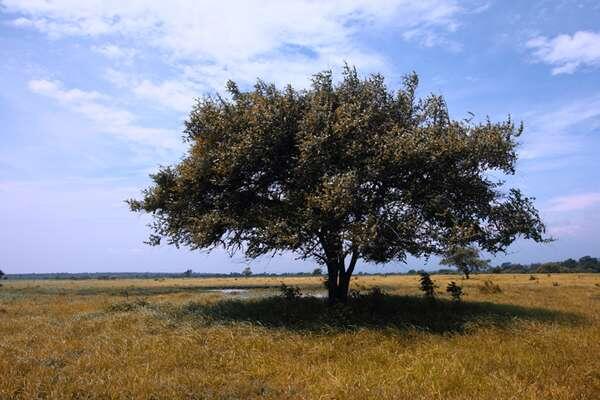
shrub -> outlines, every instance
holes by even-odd
[[[420,273],[419,271],[420,279],[420,290],[424,292],[424,296],[427,298],[433,299],[435,296],[435,290],[438,286],[434,284],[430,276],[427,272],[423,271],[421,271]]]
[[[558,282],[554,282],[551,284],[555,287],[558,287],[559,285],[559,283]]]
[[[538,279],[535,277],[536,276],[530,275],[529,279],[530,281],[534,281]]]
[[[486,280],[482,286],[480,286],[480,290],[482,293],[489,294],[501,293],[503,291],[502,290],[499,285],[489,280]]]
[[[373,286],[375,287],[370,288],[365,296],[374,305],[380,305],[386,295],[385,291],[380,287],[376,286]]]
[[[348,295],[349,298],[353,300],[358,300],[362,298],[363,296],[363,294],[359,291],[361,290],[354,289],[350,289]]]
[[[381,311],[383,307],[386,294],[382,288],[377,286],[370,288],[365,297],[367,298],[370,307],[370,311],[371,315],[372,315]]]
[[[446,292],[450,294],[453,300],[458,302],[461,301],[461,296],[463,295],[463,291],[461,286],[457,285],[454,281],[452,281],[447,285],[446,290]]]
[[[280,287],[280,293],[283,298],[290,301],[295,300],[301,297],[302,295],[300,287],[289,285],[284,284],[286,283],[282,283]]]
[[[379,298],[377,299],[383,298],[386,294],[384,290],[381,287],[375,286],[369,289],[367,296],[373,298]]]

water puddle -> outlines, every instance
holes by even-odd
[[[304,294],[303,293],[303,297],[308,297],[321,298],[325,298],[327,297],[327,293],[325,292],[309,292]]]
[[[225,294],[234,295],[239,294],[246,293],[250,290],[246,289],[234,289],[231,288],[227,289],[209,289],[206,291],[211,292],[217,292]]]
[[[219,289],[206,289],[205,292],[218,293],[225,295],[227,297],[250,298],[260,298],[264,297],[277,296],[278,292],[272,289],[267,289],[259,288],[255,289],[235,288],[223,288]],[[301,297],[310,297],[322,299],[327,297],[327,293],[322,291],[317,292],[309,291],[310,292],[303,293]]]

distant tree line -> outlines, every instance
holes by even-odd
[[[143,272],[113,272],[67,273],[34,273],[10,274],[10,279],[17,280],[44,280],[48,279],[65,280],[84,280],[93,279],[106,280],[129,279],[147,279],[170,278],[220,278],[233,277],[233,278],[250,276],[261,277],[277,277],[300,276],[310,276],[317,275],[315,270],[319,269],[319,275],[323,272],[319,267],[310,272],[258,273],[253,273],[249,267],[241,272],[220,273],[198,272],[194,272],[190,269],[180,272],[171,273],[165,272],[153,272],[149,273]],[[374,273],[373,275],[383,275],[380,273]],[[7,274],[2,279],[8,279]]]
[[[119,279],[146,279],[192,277],[199,278],[240,277],[248,276],[265,277],[310,276],[320,276],[324,271],[320,268],[316,268],[310,272],[264,273],[252,273],[248,266],[248,271],[225,273],[212,273],[194,272],[190,269],[180,273],[139,273],[135,272],[107,273],[49,273],[9,274],[11,279],[69,279],[73,280],[100,279],[110,280]],[[494,267],[488,267],[480,268],[479,271],[485,273],[600,273],[600,258],[585,256],[576,260],[571,258],[561,261],[525,264],[506,262]],[[424,271],[422,269],[411,269],[405,273],[397,272],[367,272],[361,271],[356,275],[372,275],[376,276],[399,275],[416,275]],[[430,271],[430,273],[443,274],[459,274],[464,272],[457,269],[442,268],[436,271]],[[0,279],[9,277],[0,271]]]
[[[600,259],[589,256],[584,256],[577,260],[570,258],[563,261],[554,261],[550,262],[525,264],[506,262],[494,267],[488,266],[477,270],[483,273],[501,273],[516,274],[547,273],[600,273]],[[429,271],[430,274],[443,274],[448,275],[464,273],[461,269],[442,268],[435,271]],[[426,271],[422,270],[410,269],[404,274],[411,275],[421,274]]]
[[[577,260],[570,258],[563,261],[541,263],[523,264],[507,262],[495,267],[488,269],[488,272],[497,273],[595,273],[600,272],[600,261],[597,257],[585,256]]]

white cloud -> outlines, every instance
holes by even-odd
[[[564,212],[581,210],[600,205],[600,192],[592,192],[588,193],[584,193],[575,195],[563,196],[555,198],[550,200],[546,211],[555,212]]]
[[[180,112],[190,112],[194,99],[199,96],[199,92],[183,82],[170,80],[162,82],[158,84],[151,82],[147,80],[143,80],[134,86],[132,91],[141,98],[150,99],[164,106]]]
[[[138,52],[134,49],[126,48],[113,44],[106,44],[98,46],[93,46],[92,49],[96,52],[110,59],[123,62],[128,64],[132,63]]]
[[[114,85],[119,88],[124,88],[128,87],[131,83],[131,78],[128,74],[118,70],[112,68],[108,68],[105,72],[103,77],[108,81]]]
[[[183,113],[189,112],[195,99],[202,96],[207,85],[199,85],[188,77],[184,76],[177,80],[172,79],[159,82],[153,82],[148,79],[141,79],[134,74],[128,73],[110,68],[105,71],[104,78],[119,88],[126,88],[132,91],[138,98],[155,103],[163,107]]]
[[[434,47],[438,46],[443,47],[447,50],[453,52],[460,52],[462,49],[462,45],[457,42],[449,40],[444,36],[439,35],[429,29],[415,28],[405,31],[402,36],[406,40],[410,40],[415,41],[425,47]]]
[[[324,69],[338,69],[345,61],[354,64],[364,72],[382,72],[388,74],[386,61],[380,53],[370,50],[361,41],[362,33],[393,32],[402,39],[416,42],[424,46],[442,46],[455,52],[461,46],[446,37],[458,28],[460,17],[468,12],[480,12],[482,0],[472,0],[460,3],[456,0],[349,0],[327,1],[293,0],[241,1],[223,0],[218,2],[186,0],[163,1],[71,0],[5,0],[2,5],[9,12],[18,14],[12,23],[20,27],[38,30],[54,38],[73,36],[92,38],[96,44],[93,49],[119,64],[133,64],[139,55],[157,55],[169,68],[170,78],[157,80],[152,76],[144,76],[137,70],[126,72],[112,68],[105,76],[120,88],[128,89],[141,98],[181,112],[189,111],[193,98],[210,91],[221,91],[229,78],[243,85],[253,84],[259,77],[282,85],[290,83],[303,88],[309,84],[311,74]],[[135,50],[130,49],[131,43],[135,43]]]
[[[539,60],[553,66],[552,74],[573,74],[578,68],[585,67],[596,67],[600,66],[600,33],[585,31],[578,31],[572,35],[562,34],[552,38],[541,36],[530,39],[525,45],[533,51],[534,56]]]
[[[178,136],[167,130],[155,128],[142,127],[136,124],[136,118],[132,113],[104,104],[111,98],[94,91],[83,91],[79,89],[64,89],[61,82],[41,79],[29,81],[28,86],[31,91],[55,100],[65,107],[83,116],[94,123],[98,130],[128,140],[160,148],[177,148]]]
[[[298,0],[288,1],[233,1],[205,2],[189,0],[135,2],[96,0],[81,1],[69,0],[4,0],[4,6],[8,11],[22,14],[12,22],[18,26],[36,29],[53,37],[70,36],[81,36],[112,40],[122,38],[159,49],[175,60],[190,65],[236,72],[246,75],[228,77],[252,82],[258,75],[264,76],[271,65],[276,69],[287,66],[286,60],[299,57],[306,64],[304,69],[312,72],[347,61],[360,66],[372,64],[371,59],[382,59],[377,55],[364,49],[359,43],[359,34],[367,28],[371,31],[392,29],[407,33],[404,37],[408,40],[413,38],[428,45],[445,42],[440,37],[458,28],[458,18],[464,10],[455,0],[425,0],[417,2],[406,0],[383,1],[363,0],[315,1]],[[108,56],[121,57],[124,50],[112,43],[97,47]],[[375,61],[376,66],[383,64]]]
[[[29,89],[33,92],[54,98],[62,103],[82,103],[91,102],[105,98],[105,96],[95,91],[83,91],[78,89],[64,90],[61,87],[60,82],[45,80],[33,80],[28,83]]]
[[[54,36],[75,35],[99,36],[108,34],[137,35],[149,36],[155,43],[185,56],[223,58],[246,58],[276,49],[283,43],[290,43],[317,48],[347,41],[349,36],[362,26],[384,23],[398,27],[411,28],[427,26],[451,30],[455,29],[461,8],[455,0],[394,1],[348,0],[320,2],[314,1],[223,1],[215,2],[186,0],[133,2],[97,0],[80,1],[70,0],[47,1],[43,0],[4,0],[4,6],[10,11],[19,12],[25,15],[14,20],[15,25],[30,26]]]

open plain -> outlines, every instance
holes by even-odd
[[[0,291],[0,399],[118,399],[125,398],[250,399],[255,398],[288,399],[597,399],[600,394],[600,276],[591,274],[513,275],[477,275],[466,281],[457,276],[433,275],[439,294],[437,301],[429,302],[418,293],[418,276],[361,276],[352,280],[355,295],[347,306],[328,307],[319,295],[323,293],[321,277],[186,279],[4,281]],[[451,302],[443,289],[451,279],[462,285],[465,293],[461,303]],[[282,284],[300,287],[305,295],[292,299],[281,298],[277,289]],[[384,289],[385,296],[374,296],[368,289],[375,286]],[[492,281],[500,291],[482,289],[485,281]]]

